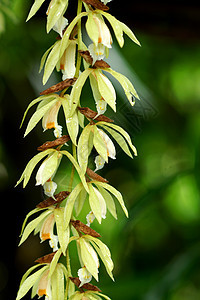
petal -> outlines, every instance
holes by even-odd
[[[44,241],[48,239],[52,239],[51,238],[53,235],[53,229],[55,222],[54,214],[52,212],[45,220],[42,225],[40,232],[40,237],[41,241]]]
[[[98,272],[99,262],[97,254],[93,248],[90,244],[90,243],[86,241],[86,239],[82,237],[83,238],[79,238],[80,248],[80,252],[82,260],[84,264],[87,269],[98,282]]]
[[[61,154],[57,151],[53,152],[55,153],[49,155],[43,162],[39,168],[36,175],[36,185],[42,185],[54,175],[58,167],[60,160],[60,156]]]
[[[99,191],[100,190],[97,190],[94,186],[93,188],[95,193],[99,200],[99,201],[101,208],[101,214],[103,219],[107,218],[106,217],[106,213],[107,209],[106,207],[106,203],[103,197]]]
[[[66,10],[68,6],[68,0],[63,1],[57,0],[53,0],[55,1],[51,1],[49,7],[48,6],[47,17],[47,33],[49,33],[49,32],[53,27],[59,20]]]
[[[45,0],[35,0],[34,4],[33,4],[26,20],[27,22],[34,14],[35,16],[35,14],[39,9]]]
[[[116,110],[116,95],[115,90],[112,84],[108,78],[99,70],[95,70],[94,73],[96,75],[98,86],[99,91],[102,97],[110,106],[115,112]]]
[[[70,230],[68,226],[66,230],[63,225],[64,223],[64,209],[63,207],[61,208],[62,207],[54,209],[54,215],[56,223],[56,227],[59,241],[63,254],[65,255],[66,249],[68,245],[70,234]]]
[[[61,41],[63,40],[58,40],[54,45],[54,46],[51,51],[47,58],[44,71],[43,80],[43,85],[45,85],[53,71],[58,62],[60,58]]]
[[[91,209],[94,214],[96,218],[99,223],[100,225],[101,223],[102,215],[102,211],[101,204],[97,195],[95,192],[94,188],[91,183],[89,185],[88,183],[89,189],[89,202]]]
[[[57,101],[57,99],[53,99],[53,100],[48,101],[48,103],[36,110],[34,114],[32,116],[28,124],[25,132],[24,137],[32,130],[43,117],[46,113]]]
[[[29,223],[28,224],[25,228],[22,235],[19,245],[20,246],[29,236],[35,229],[40,223],[41,222],[52,212],[49,210],[48,210],[42,213],[41,214],[41,215],[36,218]]]
[[[71,33],[74,27],[79,20],[80,19],[84,16],[87,16],[88,14],[88,12],[83,12],[79,14],[78,14],[69,25],[66,30],[61,41],[61,47],[59,55],[60,59],[61,58],[68,45],[69,40],[70,36]]]
[[[97,43],[100,43],[109,48],[111,48],[112,40],[112,38],[110,32],[101,15],[102,14],[98,14],[94,13],[92,14],[93,20],[98,30],[98,40],[94,39],[94,35],[93,37],[92,35],[93,39],[92,39],[90,35],[90,37],[93,41],[96,46],[97,46]]]
[[[63,33],[62,33],[64,29],[68,24],[68,21],[65,17],[61,16],[58,20],[53,27],[53,30],[58,33],[61,37],[62,39]]]
[[[89,138],[92,127],[91,125],[87,125],[83,130],[79,139],[77,149],[77,154],[78,162],[80,166],[83,173],[85,174],[88,163],[89,149]]]
[[[44,151],[40,153],[39,153],[32,158],[27,165],[25,169],[17,183],[16,186],[22,181],[24,180],[23,185],[24,189],[27,184],[33,171],[33,170],[39,161],[47,155],[51,153],[52,153],[52,149],[49,149]]]
[[[48,278],[49,270],[46,270],[43,274],[40,280],[38,285],[37,292],[38,296],[41,297],[44,295],[49,297],[50,296],[49,294],[50,290],[49,286],[50,284],[50,280]]]
[[[104,141],[105,144],[107,149],[107,154],[110,158],[115,159],[116,159],[116,150],[114,145],[112,141],[109,137],[105,132],[98,128],[97,129],[98,131]]]
[[[58,124],[57,122],[57,118],[59,110],[61,105],[61,101],[57,101],[45,114],[43,117],[42,122],[42,124],[44,131],[48,129],[56,128]]]
[[[129,79],[125,76],[115,71],[110,68],[105,69],[105,71],[109,73],[116,78],[121,85],[129,101],[132,106],[135,104],[135,99],[140,99],[135,89]]]
[[[25,296],[25,295],[35,283],[40,277],[43,272],[49,267],[47,266],[45,266],[39,270],[25,279],[21,285],[19,290],[17,296],[16,300],[19,300]]]
[[[75,63],[76,45],[76,41],[72,40],[71,39],[60,61],[60,69],[61,69],[63,73],[63,77],[62,79],[64,80],[68,78],[73,78],[75,74],[76,68]]]
[[[70,116],[72,115],[77,107],[80,97],[82,89],[84,85],[86,80],[90,74],[93,70],[93,69],[88,68],[80,74],[79,78],[78,78],[73,86],[71,93],[71,103],[72,103],[70,111]]]

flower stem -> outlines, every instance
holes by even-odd
[[[74,177],[75,169],[74,165],[72,165],[71,175],[69,184],[69,188],[68,189],[70,193],[72,190],[72,186]],[[76,161],[76,146],[72,143],[73,156]]]
[[[82,41],[81,24],[81,19],[80,19],[77,24],[78,38],[78,50],[81,50]],[[77,52],[77,59],[76,70],[75,77],[78,78],[81,64],[81,56],[79,52]],[[78,2],[77,15],[81,13],[82,11],[82,0],[78,0]]]

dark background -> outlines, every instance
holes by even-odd
[[[102,233],[103,241],[110,247],[115,265],[114,275],[116,282],[112,283],[102,266],[99,288],[113,299],[142,300],[200,300],[200,220],[199,216],[200,210],[199,134],[200,122],[200,43],[199,35],[200,21],[200,7],[196,1],[113,1],[109,3],[110,13],[127,24],[134,32],[141,43],[142,47],[135,45],[126,37],[124,49],[119,49],[113,35],[115,50],[127,67],[123,74],[133,74],[133,82],[141,98],[132,110],[127,102],[120,88],[116,87],[118,95],[117,103],[118,115],[114,117],[112,112],[108,111],[107,115],[114,118],[116,123],[129,132],[139,154],[133,161],[118,149],[117,160],[110,163],[101,173],[115,187],[122,192],[130,214],[130,219],[126,219],[118,206],[118,222],[108,216],[100,228],[95,223],[95,228]],[[19,249],[17,246],[22,222],[25,216],[43,197],[40,187],[35,187],[34,175],[26,189],[14,186],[28,161],[37,153],[36,148],[48,138],[53,139],[51,134],[41,134],[41,125],[37,126],[36,130],[23,139],[25,127],[18,129],[24,112],[29,102],[37,96],[43,89],[38,73],[40,57],[54,42],[56,34],[52,32],[47,35],[45,31],[45,22],[43,18],[48,4],[43,5],[39,13],[26,24],[25,20],[33,1],[21,0],[10,1],[2,0],[0,4],[0,11],[4,15],[5,29],[1,27],[0,44],[0,170],[1,213],[0,299],[15,299],[21,276],[32,265],[34,260],[50,250],[39,243],[38,237],[31,236]],[[71,0],[66,16],[70,20],[75,16],[75,9]],[[82,94],[93,103],[88,84]],[[47,87],[59,81],[59,75],[54,75]],[[111,67],[115,70],[120,67],[119,60],[113,61]],[[10,8],[9,12],[2,9],[2,3]]]

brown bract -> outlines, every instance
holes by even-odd
[[[103,69],[110,68],[110,65],[103,60],[101,59],[102,60],[97,60],[93,66],[94,69]]]
[[[63,135],[63,136],[53,141],[48,141],[46,142],[42,145],[37,148],[38,151],[42,151],[55,147],[59,146],[64,144],[70,140],[70,136],[68,135]]]
[[[89,168],[87,166],[86,172],[87,174],[91,179],[106,183],[108,183],[108,180],[102,177]]]
[[[46,263],[51,263],[52,260],[57,251],[56,251],[54,252],[53,252],[37,259],[34,261],[37,263],[41,263],[39,264]]]
[[[54,85],[40,93],[40,95],[45,95],[57,92],[69,87],[73,85],[77,79],[78,78],[71,78],[67,79],[63,81],[59,82],[59,83]]]
[[[89,283],[86,283],[82,285],[81,288],[88,290],[102,292],[98,287]],[[82,283],[81,282],[78,277],[69,277],[72,282],[78,287],[80,287],[78,286]]]
[[[99,9],[105,11],[109,10],[109,7],[102,3],[101,1],[97,0],[84,0],[82,1],[89,5],[93,6],[94,8]]]
[[[88,50],[84,51],[83,50],[79,50],[80,55],[82,56],[89,65],[92,65],[93,61],[93,59],[89,51]],[[103,69],[110,68],[110,65],[103,60],[101,59],[102,60],[97,60],[92,67],[92,68],[97,69]]]
[[[61,191],[61,192],[57,194],[54,196],[56,200],[55,200],[51,197],[48,198],[36,205],[37,208],[45,208],[59,203],[63,201],[70,193],[71,192],[65,191]]]
[[[88,52],[88,50],[84,51],[83,50],[79,50],[80,55],[82,56],[89,65],[92,65],[93,61],[92,55],[91,57],[89,50]]]
[[[78,110],[84,115],[88,118],[97,120],[98,121],[102,121],[110,123],[114,122],[113,120],[103,115],[98,115],[100,116],[96,117],[97,116],[97,112],[94,111],[87,107],[78,107]]]
[[[91,228],[80,221],[78,220],[71,220],[71,223],[77,231],[83,232],[85,234],[90,235],[94,237],[101,237],[101,235],[97,232]]]

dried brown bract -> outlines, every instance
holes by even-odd
[[[39,264],[46,263],[51,263],[52,260],[57,251],[56,251],[54,252],[53,252],[37,259],[34,261],[37,263],[41,263]]]
[[[92,65],[93,61],[93,58],[91,56],[89,51],[88,50],[86,51],[79,50],[80,55],[82,56],[89,65]]]
[[[61,192],[57,194],[54,196],[56,200],[55,200],[51,197],[48,198],[41,202],[37,205],[35,206],[38,208],[45,208],[59,203],[63,201],[70,193],[71,192],[65,191],[61,191]]]
[[[101,1],[97,0],[84,0],[82,1],[89,5],[93,6],[94,8],[99,9],[105,11],[109,10],[109,7],[102,3]]]
[[[57,92],[69,87],[73,85],[77,79],[78,78],[71,78],[67,79],[63,81],[59,82],[59,83],[54,85],[40,93],[40,95],[45,95]]]
[[[102,121],[110,123],[114,122],[113,120],[103,115],[98,115],[100,116],[96,117],[97,116],[97,112],[94,111],[87,107],[78,107],[78,110],[84,115],[88,118],[93,119],[94,121],[94,119],[98,121]]]
[[[93,68],[97,69],[95,68],[99,69],[97,68],[103,69],[110,68],[110,65],[103,60],[101,59],[102,60],[97,60],[93,66]]]
[[[86,172],[87,174],[91,179],[106,183],[108,183],[108,180],[102,177],[89,168],[87,166]]]
[[[95,231],[96,230],[91,229],[91,228],[80,221],[78,220],[71,220],[71,223],[77,231],[80,231],[84,233],[85,234],[90,235],[94,237],[100,237],[100,234]]]
[[[37,148],[38,151],[42,151],[55,147],[59,146],[64,144],[70,140],[70,136],[68,135],[63,135],[63,136],[53,141],[48,141],[46,142],[42,145]]]
[[[102,60],[97,60],[92,67],[92,68],[96,69],[100,69],[98,68],[103,69],[110,68],[110,65],[103,60],[101,59]],[[79,50],[80,55],[82,56],[89,65],[92,65],[93,61],[93,59],[88,50],[85,51]]]
[[[86,283],[82,285],[81,288],[88,290],[102,292],[98,287],[89,283]],[[69,277],[72,282],[78,287],[80,287],[78,286],[82,283],[81,282],[78,277]]]

